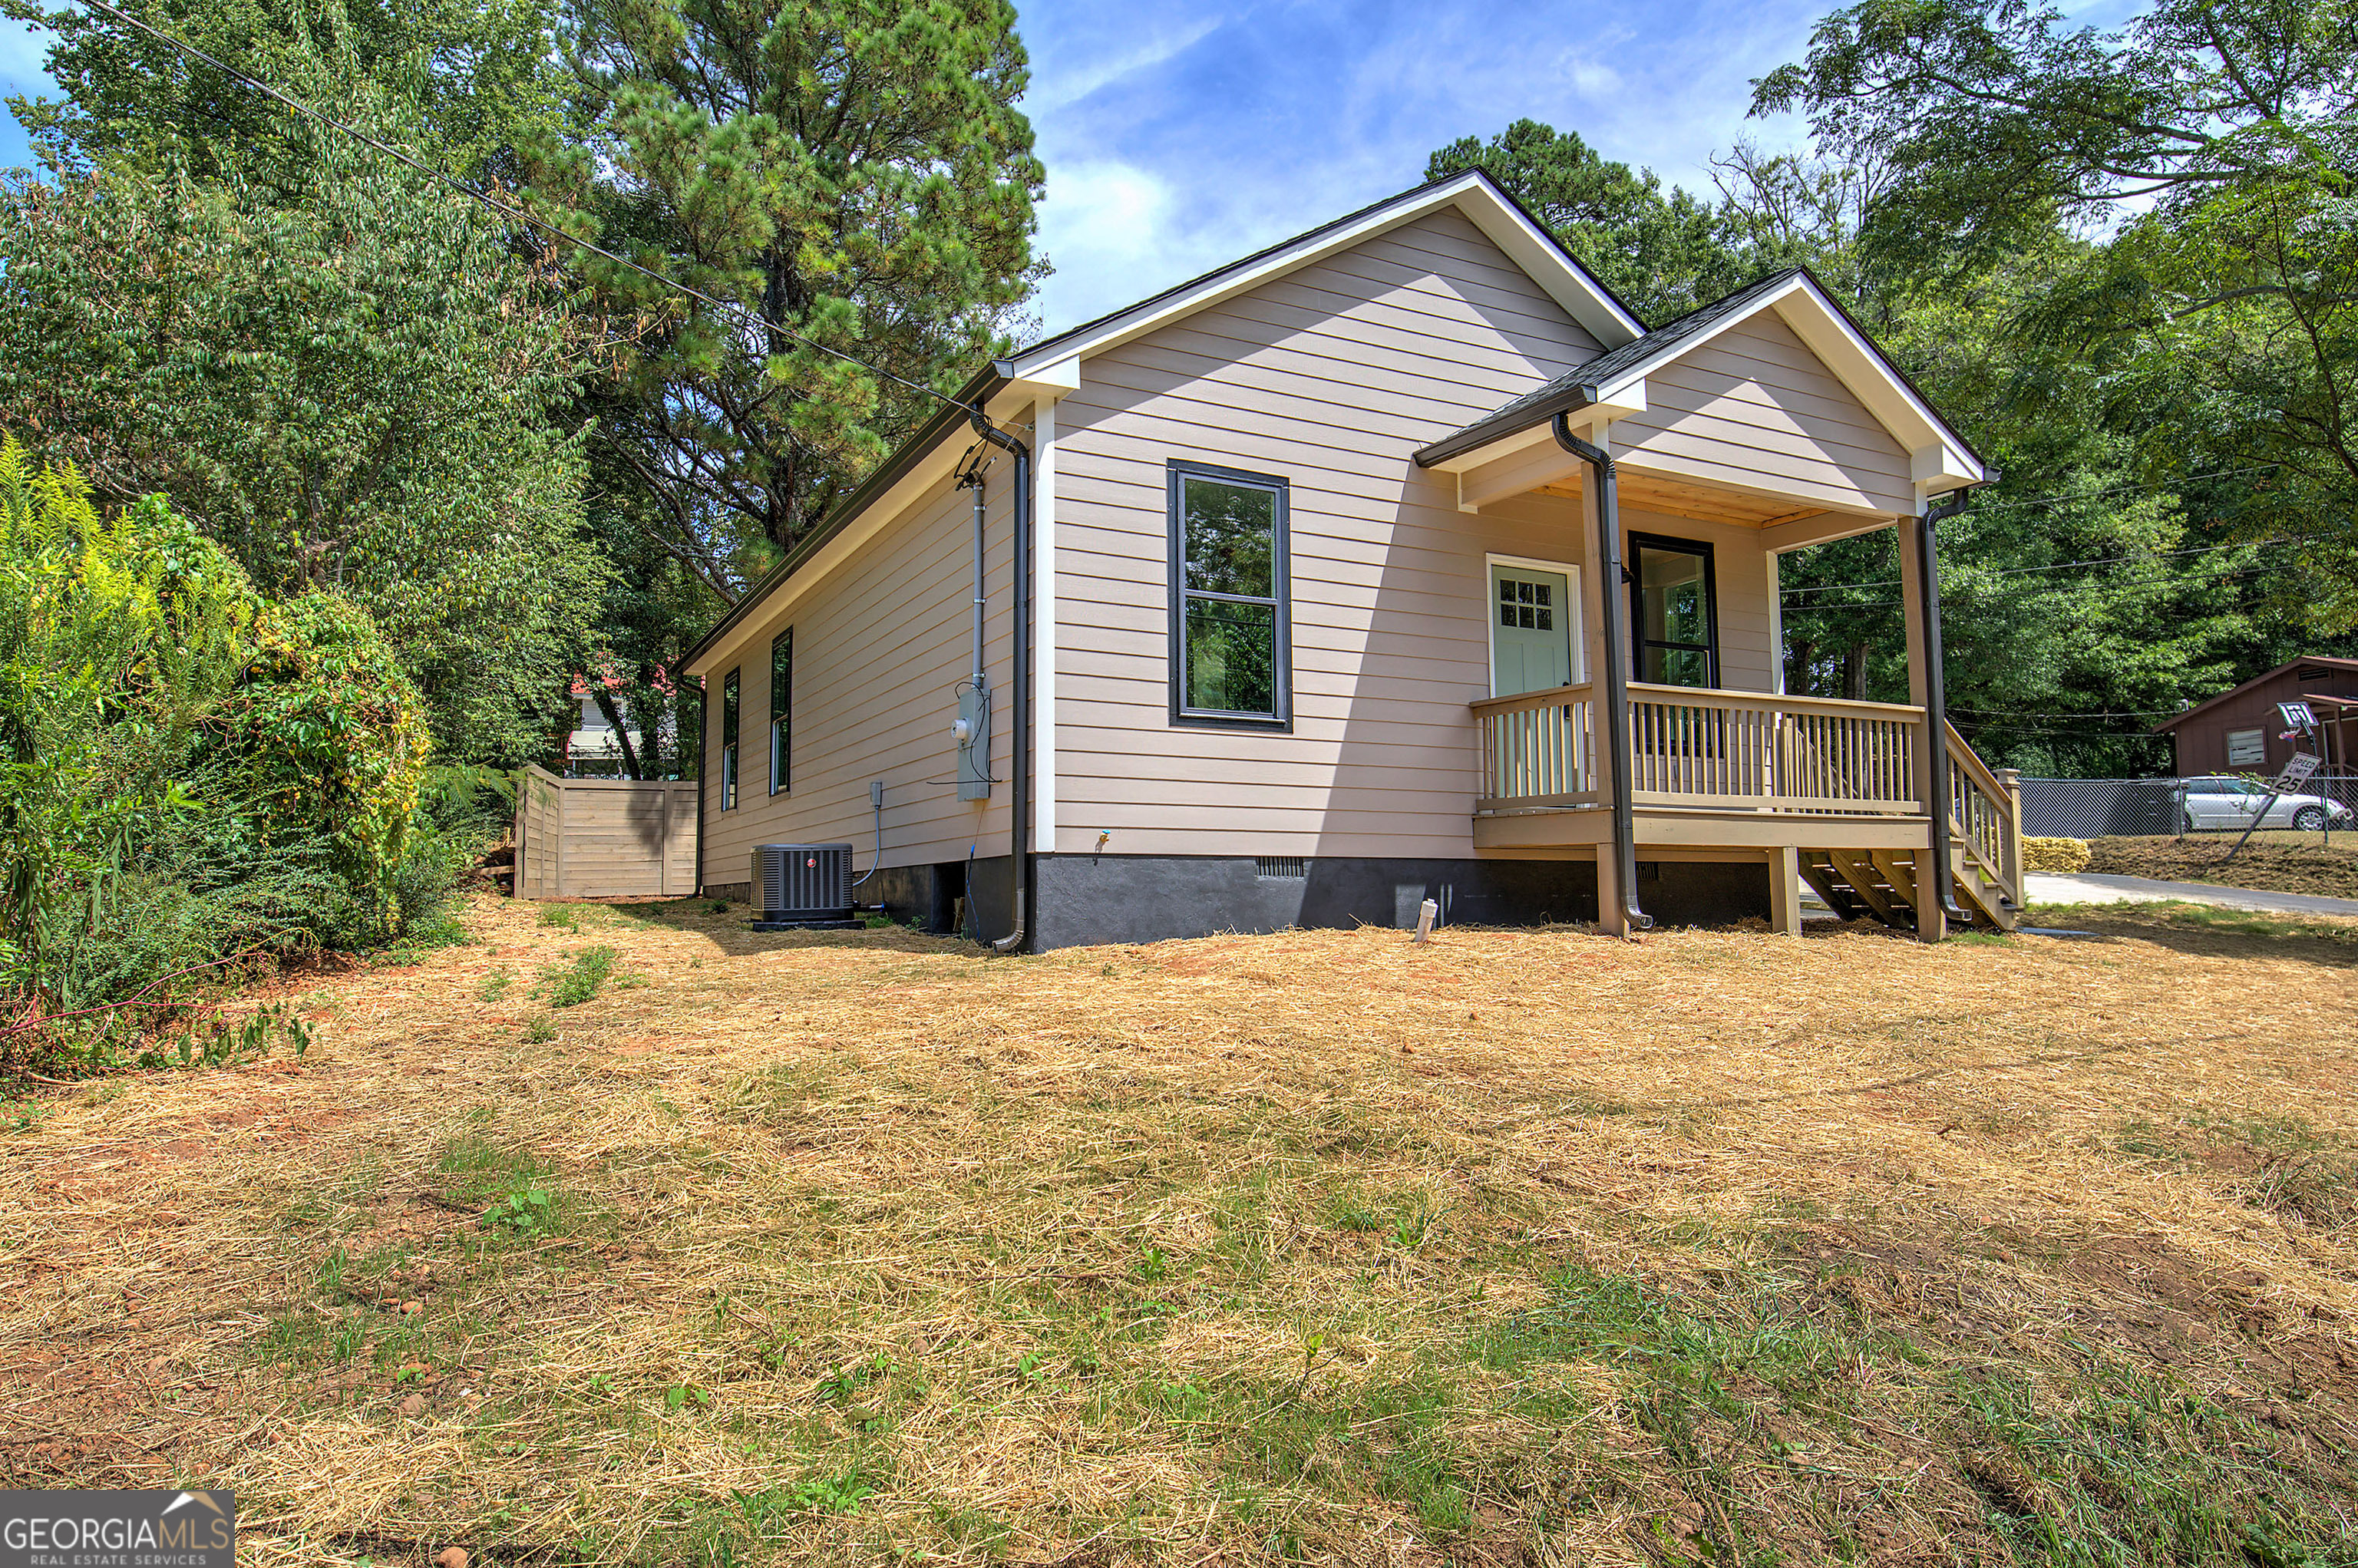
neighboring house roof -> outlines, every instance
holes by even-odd
[[[698,663],[868,510],[925,465],[968,422],[964,407],[987,404],[1007,388],[1044,374],[1052,384],[1057,367],[1111,348],[1446,206],[1455,206],[1596,340],[1615,348],[1641,339],[1644,324],[1485,172],[1476,170],[1433,181],[1366,207],[1123,308],[1037,342],[985,367],[954,395],[958,406],[945,406],[906,440],[775,568],[752,587],[680,661],[683,672],[694,672]]]
[[[1877,418],[1912,452],[1936,439],[1963,460],[1975,478],[1987,470],[1977,453],[1814,276],[1802,267],[1777,272],[1624,344],[1610,349],[1414,454],[1419,466],[1431,467],[1543,424],[1559,415],[1609,402],[1650,372],[1764,309],[1776,309]]]
[[[2149,732],[2157,734],[2170,731],[2180,725],[2296,670],[2306,673],[2312,670],[2358,675],[2358,659],[2327,655],[2304,655],[2277,666],[2153,726]]]

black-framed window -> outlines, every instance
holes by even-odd
[[[1713,548],[1707,542],[1634,534],[1629,538],[1633,677],[1640,682],[1693,687],[1715,687],[1719,685],[1715,580]]]
[[[1288,482],[1285,479],[1174,460],[1169,464],[1171,719],[1175,723],[1286,730],[1291,724],[1289,584],[1287,553]]]
[[[772,643],[770,674],[770,793],[775,795],[791,789],[791,711],[792,704],[793,629],[789,627],[778,634]]]
[[[720,810],[733,809],[737,803],[740,722],[740,671],[732,668],[724,678],[720,719]]]

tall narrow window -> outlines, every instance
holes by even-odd
[[[770,791],[773,795],[790,790],[793,630],[789,626],[773,640],[771,651],[770,690]]]
[[[733,809],[737,803],[740,722],[740,671],[733,669],[724,678],[720,721],[720,810]]]
[[[1715,687],[1718,683],[1715,616],[1715,585],[1711,546],[1707,543],[1648,535],[1631,535],[1634,676],[1639,681],[1691,687]]]
[[[1173,722],[1282,729],[1291,721],[1287,549],[1287,481],[1173,460],[1170,465],[1171,593],[1171,707]]]

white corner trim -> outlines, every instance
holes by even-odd
[[[1051,853],[1055,846],[1057,795],[1056,747],[1057,615],[1056,532],[1058,452],[1055,401],[1044,398],[1034,406],[1033,602],[1034,635],[1033,718],[1034,852]]]

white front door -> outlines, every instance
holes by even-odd
[[[1493,562],[1490,573],[1490,629],[1494,697],[1565,686],[1573,682],[1573,632],[1574,617],[1570,576],[1563,572]]]

